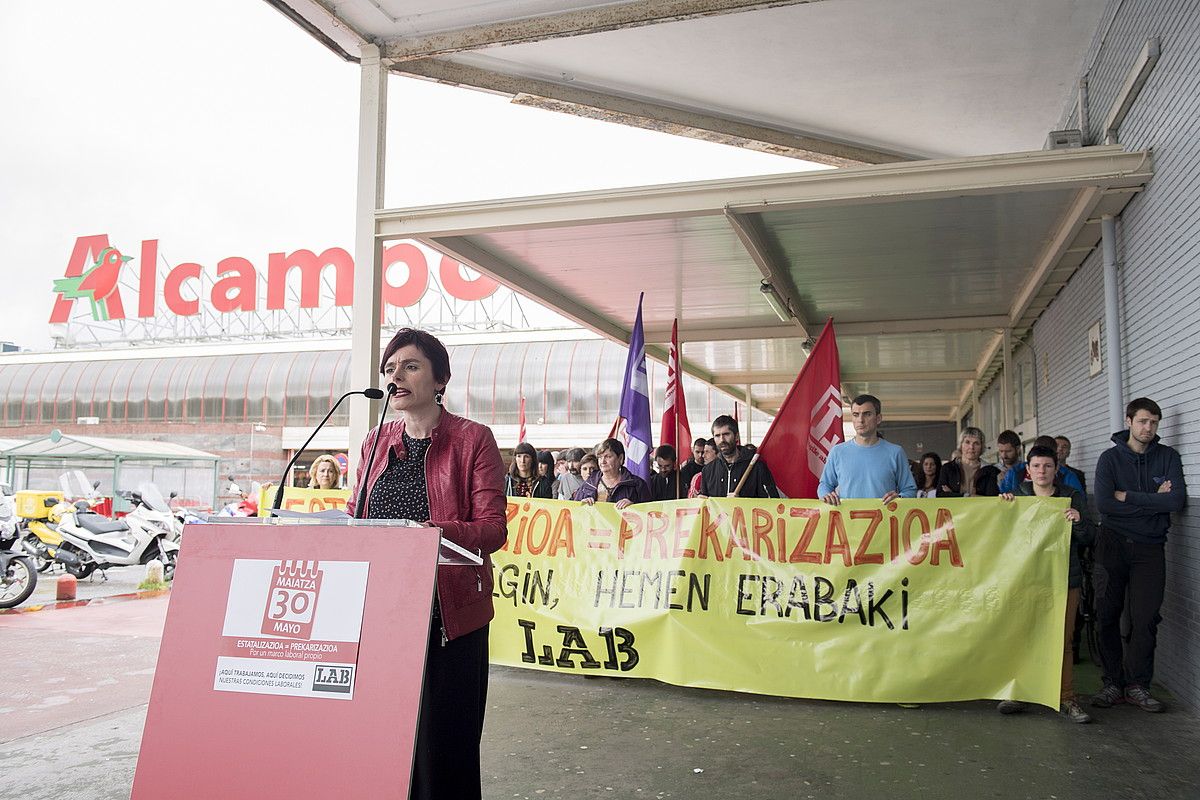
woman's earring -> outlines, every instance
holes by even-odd
[[[435,392],[435,403],[439,405],[443,405],[444,389],[442,389]]]

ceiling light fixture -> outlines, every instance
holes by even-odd
[[[788,307],[770,282],[763,280],[760,286],[760,291],[764,299],[781,321],[785,323],[791,321],[792,315]]]

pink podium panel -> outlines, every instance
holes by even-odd
[[[133,800],[156,798],[321,798],[342,797],[407,798],[440,539],[437,529],[353,524],[208,524],[187,527],[168,610],[132,792]]]

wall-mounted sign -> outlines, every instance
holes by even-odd
[[[1097,375],[1102,371],[1103,367],[1101,351],[1101,323],[1098,321],[1088,329],[1088,353],[1089,377]]]

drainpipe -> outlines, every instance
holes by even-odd
[[[1102,231],[1105,309],[1104,324],[1106,343],[1105,357],[1107,372],[1109,432],[1120,430],[1124,424],[1122,389],[1122,375],[1120,351],[1121,332],[1119,316],[1119,293],[1116,248],[1116,234],[1115,217],[1105,214],[1102,218]]]
[[[752,384],[746,384],[744,388],[747,412],[746,410],[745,431],[745,442],[750,444],[753,433],[753,429],[752,416],[753,412],[752,397]]]
[[[1001,407],[1002,411],[1002,425],[1005,430],[1014,428],[1012,394],[1013,389],[1011,356],[1012,352],[1012,345],[1011,328],[1005,328],[1003,332],[1002,373],[1001,387],[1002,399]]]

